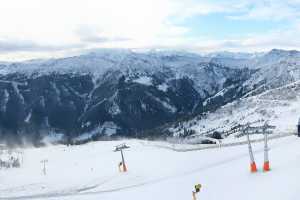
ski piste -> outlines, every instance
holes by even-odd
[[[52,199],[75,200],[92,200],[101,199],[105,200],[118,199],[165,199],[191,199],[191,191],[195,183],[200,183],[203,187],[198,195],[198,199],[265,199],[267,195],[273,200],[282,199],[282,191],[285,191],[284,199],[292,200],[298,192],[297,184],[289,185],[277,184],[283,181],[291,182],[299,178],[297,166],[298,160],[295,154],[300,143],[299,138],[291,135],[284,137],[278,137],[269,141],[268,145],[272,148],[272,171],[268,173],[259,173],[251,174],[248,169],[249,157],[246,138],[244,137],[246,144],[208,149],[180,152],[155,146],[157,142],[138,140],[126,140],[121,142],[126,142],[131,148],[126,151],[126,159],[129,166],[127,173],[120,173],[116,168],[121,156],[117,153],[113,152],[113,148],[121,141],[93,142],[85,145],[68,147],[62,146],[51,146],[37,149],[29,148],[24,150],[24,165],[19,169],[0,171],[0,178],[4,181],[0,183],[0,199]],[[257,163],[263,163],[264,151],[263,141],[252,144],[253,152],[256,156]],[[43,176],[40,160],[44,159],[47,154],[47,174]],[[236,192],[232,192],[229,188],[234,187]],[[182,143],[182,149],[187,148]],[[259,165],[258,172],[262,171]],[[265,187],[264,193],[260,191]],[[167,143],[161,141],[161,145]],[[286,163],[289,163],[288,169]]]

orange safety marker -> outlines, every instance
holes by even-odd
[[[123,163],[123,172],[127,172],[127,168],[125,163]]]
[[[126,164],[123,164],[121,161],[118,166],[119,170],[119,172],[126,172],[127,170]]]
[[[257,172],[257,169],[255,161],[254,163],[253,161],[250,165],[250,171],[253,173]]]
[[[263,169],[264,172],[270,171],[270,168],[269,161],[265,161],[267,162],[264,162]]]

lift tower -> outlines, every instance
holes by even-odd
[[[123,172],[126,172],[127,170],[127,169],[124,157],[123,150],[126,149],[131,148],[124,143],[116,146],[114,151],[116,152],[119,151],[121,152],[122,162]]]

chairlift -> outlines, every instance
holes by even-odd
[[[121,150],[130,148],[130,146],[129,146],[124,143],[121,144],[116,146],[115,147],[115,151],[114,149],[115,153],[117,151],[121,151]]]

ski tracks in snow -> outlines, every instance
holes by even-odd
[[[118,175],[113,176],[99,182],[99,180],[95,180],[85,185],[79,187],[75,187],[63,190],[33,195],[27,195],[11,197],[0,197],[0,200],[9,200],[32,199],[42,199],[59,197],[74,196],[94,195],[96,194],[116,192],[144,186],[154,184],[172,179],[175,179],[183,176],[187,176],[193,174],[198,173],[202,171],[222,166],[227,164],[249,156],[248,152],[245,149],[245,152],[231,157],[207,164],[197,168],[190,170],[172,174],[167,176],[159,177],[142,181],[132,184],[127,185],[125,186],[113,187],[109,189],[101,189],[101,187],[108,183],[116,180],[122,176]],[[279,143],[281,144],[272,145],[272,149],[276,149],[287,144],[283,143]],[[138,176],[133,176],[130,174],[123,174],[128,176],[124,178],[138,178]],[[263,147],[255,151],[257,153],[263,152]]]

